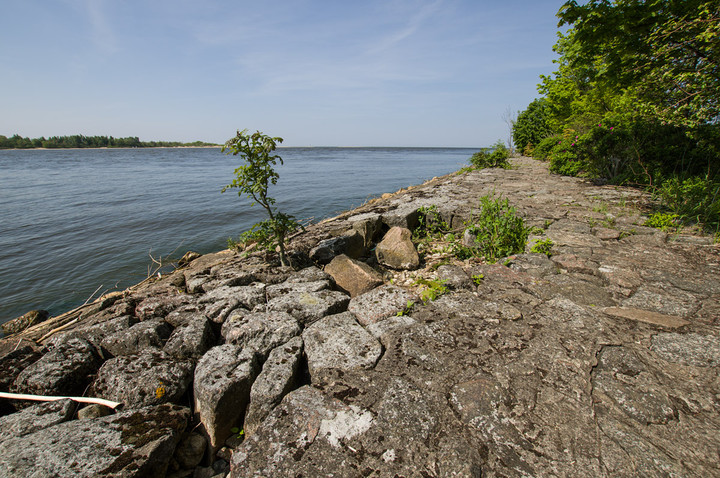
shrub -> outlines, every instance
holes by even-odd
[[[507,168],[509,167],[508,159],[510,155],[509,151],[502,140],[498,140],[491,148],[484,149],[474,154],[469,161],[473,167],[480,169],[496,167]]]
[[[280,253],[280,261],[283,266],[288,265],[285,249],[285,240],[288,235],[302,227],[293,216],[278,212],[274,206],[275,199],[267,195],[269,186],[277,183],[279,175],[273,168],[278,161],[282,164],[282,158],[278,155],[271,154],[283,140],[278,137],[270,137],[259,132],[249,135],[244,131],[237,131],[236,136],[227,141],[221,151],[229,150],[227,154],[240,155],[245,162],[234,171],[236,178],[229,184],[222,189],[222,193],[231,188],[237,188],[239,197],[246,196],[254,201],[250,205],[258,204],[265,209],[269,218],[253,226],[250,230],[241,236],[240,241],[245,243],[256,242],[270,250],[278,246]],[[229,242],[230,247],[234,245]]]
[[[554,246],[554,242],[551,239],[547,238],[546,239],[537,241],[531,248],[529,252],[535,253],[539,253],[544,254],[549,257],[552,255],[552,247]]]
[[[513,141],[517,149],[522,150],[525,155],[528,150],[528,146],[531,151],[534,145],[538,145],[542,140],[550,135],[551,131],[548,123],[547,100],[543,99],[536,99],[527,106],[527,108],[518,115],[516,120],[513,124],[512,131]]]
[[[558,135],[542,139],[533,150],[533,158],[541,160],[548,160],[550,157],[553,148],[561,141],[562,137]]]
[[[510,206],[507,199],[501,199],[483,195],[480,199],[480,214],[472,220],[472,224],[465,230],[476,239],[474,239],[477,253],[483,255],[488,262],[496,262],[498,258],[525,251],[529,230],[525,225],[523,219],[516,214],[515,208]]]
[[[720,230],[720,181],[714,181],[706,177],[690,177],[683,179],[675,176],[663,181],[659,187],[658,194],[662,200],[664,205],[670,209],[675,215],[685,221],[702,223],[706,229],[716,231]]]

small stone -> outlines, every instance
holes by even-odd
[[[668,315],[657,312],[633,308],[609,307],[602,309],[605,313],[612,316],[625,318],[631,320],[643,322],[670,328],[678,328],[689,324],[690,322],[677,316]]]
[[[333,277],[337,286],[352,297],[362,294],[382,284],[382,275],[365,263],[352,259],[345,255],[336,256],[326,267],[325,271]]]
[[[174,456],[181,468],[188,469],[194,468],[200,464],[207,448],[207,443],[205,437],[196,433],[191,433],[180,442],[175,452]]]
[[[375,251],[376,257],[379,263],[395,269],[413,270],[418,268],[419,264],[419,256],[411,240],[411,233],[409,229],[398,227],[392,227],[385,235],[382,241],[376,247]]]
[[[106,416],[112,414],[112,410],[108,407],[98,404],[92,404],[78,410],[78,419],[91,419]]]
[[[41,323],[49,318],[49,312],[45,310],[32,310],[23,315],[22,316],[4,323],[1,326],[3,332],[6,336],[17,333],[33,325]]]

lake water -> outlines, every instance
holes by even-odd
[[[61,150],[0,150],[0,323],[34,309],[44,309],[55,315],[82,304],[95,292],[123,289],[145,279],[152,262],[149,256],[165,258],[172,253],[175,259],[190,249],[204,254],[225,248],[228,236],[235,237],[264,217],[259,206],[249,207],[249,201],[237,197],[236,189],[220,194],[221,188],[233,179],[233,171],[240,162],[239,157],[227,156],[215,148],[157,149]],[[277,168],[281,180],[269,190],[280,210],[301,219],[313,218],[314,222],[360,205],[368,199],[454,171],[467,164],[469,157],[478,149],[418,148],[282,148],[278,150],[286,164]]]

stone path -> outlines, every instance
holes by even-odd
[[[519,157],[511,170],[484,170],[441,178],[371,203],[317,225],[292,240],[294,262],[309,266],[297,272],[265,264],[260,253],[246,258],[227,252],[203,256],[167,277],[91,305],[54,323],[80,319],[44,342],[55,347],[40,350],[30,342],[0,358],[4,390],[63,393],[71,389],[125,402],[124,411],[105,417],[77,419],[66,401],[43,422],[34,417],[48,415],[47,404],[0,417],[0,474],[34,472],[41,476],[142,476],[143,470],[167,470],[168,476],[388,476],[720,476],[720,249],[707,236],[667,234],[641,225],[648,197],[634,189],[592,185],[579,179],[548,175],[546,164]],[[494,193],[508,198],[528,224],[539,227],[533,240],[549,238],[554,242],[551,256],[526,252],[491,265],[472,260],[432,265],[442,258],[427,255],[419,270],[389,270],[373,260],[372,249],[391,227],[415,228],[418,207],[436,205],[447,222],[459,227],[478,208],[480,196]],[[416,278],[445,279],[450,292],[422,306],[410,285]],[[78,464],[53,444],[59,432],[94,443],[96,456],[84,449]],[[36,340],[49,329],[36,326],[17,336]],[[164,426],[162,436],[138,426],[144,419]],[[341,265],[369,280],[349,280]],[[19,406],[2,402],[6,414]],[[242,442],[233,426],[247,431]]]

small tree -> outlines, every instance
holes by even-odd
[[[221,150],[227,154],[240,155],[246,163],[234,170],[236,178],[221,190],[225,192],[228,188],[239,188],[238,195],[241,197],[246,196],[254,201],[250,205],[259,204],[267,211],[269,219],[253,225],[251,229],[245,233],[241,237],[244,242],[255,242],[272,250],[279,246],[281,264],[286,267],[288,263],[285,248],[285,240],[288,235],[303,227],[291,216],[277,211],[275,207],[275,199],[267,195],[269,186],[278,182],[279,174],[272,168],[279,162],[283,164],[282,158],[278,155],[272,154],[276,149],[278,143],[282,143],[283,139],[279,137],[271,137],[258,132],[248,135],[247,130],[237,131],[236,136],[227,141]]]

